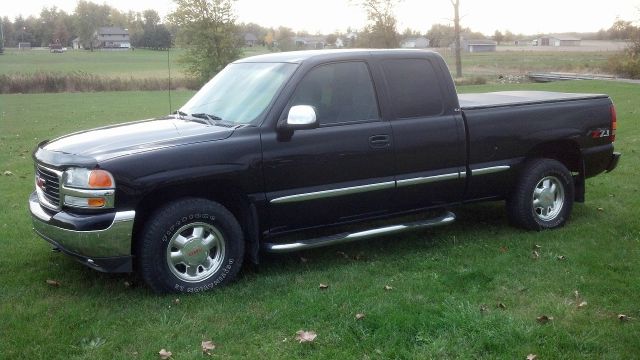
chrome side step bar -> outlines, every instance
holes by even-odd
[[[263,243],[263,250],[272,253],[283,253],[303,250],[356,241],[370,238],[378,236],[393,234],[407,231],[444,225],[451,223],[455,220],[455,215],[450,212],[446,212],[438,217],[404,224],[392,225],[371,229],[353,233],[342,233],[334,235],[312,239],[298,241],[291,243]]]

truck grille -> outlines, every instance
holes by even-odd
[[[36,186],[39,190],[39,197],[41,204],[50,207],[59,208],[60,200],[60,176],[55,172],[45,168],[38,166],[36,168]]]

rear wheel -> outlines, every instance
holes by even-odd
[[[190,198],[174,202],[158,210],[148,221],[137,244],[138,269],[142,277],[151,288],[158,292],[197,292],[206,291],[226,284],[234,279],[242,265],[244,242],[240,226],[235,218],[228,210],[218,203],[203,199]]]
[[[562,163],[551,159],[536,159],[528,162],[523,169],[515,186],[507,201],[507,210],[510,221],[515,225],[532,230],[539,230],[556,228],[564,225],[571,213],[574,197],[574,183],[570,172]]]

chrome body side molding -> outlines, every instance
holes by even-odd
[[[455,216],[452,212],[447,212],[438,217],[404,224],[391,225],[362,231],[353,233],[344,233],[318,238],[305,240],[289,243],[264,243],[263,246],[264,251],[272,253],[283,253],[303,250],[344,243],[349,242],[366,239],[378,236],[392,234],[419,229],[444,225],[451,223],[455,220]]]
[[[296,202],[310,200],[340,196],[353,194],[372,191],[394,188],[395,186],[395,181],[388,181],[379,183],[334,189],[320,191],[273,198],[270,202],[275,204]]]
[[[457,172],[455,173],[451,173],[445,174],[426,177],[420,177],[408,179],[400,180],[396,181],[397,187],[401,187],[417,185],[421,184],[432,183],[440,181],[453,180],[458,179],[462,176]]]
[[[508,165],[502,165],[500,166],[496,166],[477,169],[472,169],[471,171],[471,175],[482,175],[495,173],[509,170],[511,167]]]

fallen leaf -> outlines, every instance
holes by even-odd
[[[181,299],[177,298],[172,301],[173,303],[173,304],[177,305],[180,304],[180,300]]]
[[[532,254],[532,258],[535,260],[539,259],[540,255],[538,252],[539,251],[533,251]]]
[[[10,171],[4,171],[3,175],[6,176],[13,176],[14,174]]]
[[[385,290],[389,291],[393,289],[393,287],[389,285],[385,285],[384,287],[384,291]]]
[[[503,310],[506,310],[507,307],[506,306],[504,303],[501,302],[497,304],[497,307]]]
[[[622,314],[620,314],[616,317],[621,321],[627,321],[631,319],[629,316]]]
[[[507,248],[509,247],[503,246],[499,248],[499,250],[501,253],[505,253],[508,252],[509,249]]]
[[[604,210],[604,208],[600,207],[598,207],[597,210],[601,212],[605,211]]]
[[[536,244],[533,246],[533,250],[540,250],[541,248],[541,246]]]
[[[313,342],[316,339],[317,335],[314,331],[308,331],[300,330],[296,332],[296,336],[295,339],[299,341],[299,343]]]
[[[126,281],[123,283],[124,287],[128,288],[131,287],[131,283],[127,281]]]
[[[545,315],[540,315],[542,316],[537,317],[537,319],[536,319],[539,323],[544,324],[549,323],[547,322],[553,321],[553,317]]]
[[[557,255],[557,260],[562,261],[566,260],[567,259],[566,256],[562,255],[558,256]]]
[[[357,320],[360,320],[364,318],[365,316],[365,314],[363,313],[358,313],[355,315],[355,319]]]
[[[62,284],[60,282],[55,280],[48,279],[46,280],[46,284],[47,284],[54,287],[58,287]]]
[[[486,305],[482,304],[480,307],[480,311],[481,313],[488,312],[488,309]]]
[[[166,360],[172,357],[172,352],[166,350],[166,349],[162,349],[159,351],[159,355],[161,359]]]
[[[537,359],[537,355],[533,354],[529,354],[528,356],[527,354],[526,360],[535,360]]]
[[[307,263],[308,261],[308,259],[304,257],[300,257],[299,259],[301,263]]]
[[[574,296],[576,300],[576,301],[580,299],[580,295],[578,290],[575,290],[574,292]]]
[[[336,254],[341,256],[345,259],[350,259],[350,257],[345,252],[341,251],[336,251]]]
[[[577,306],[578,308],[582,308],[586,307],[588,303],[585,301],[580,302]]]
[[[319,289],[323,289],[322,290],[330,288],[329,287],[329,285],[321,283],[319,285]]]
[[[201,348],[203,352],[208,354],[217,347],[215,345],[212,341],[202,341],[201,344]]]

